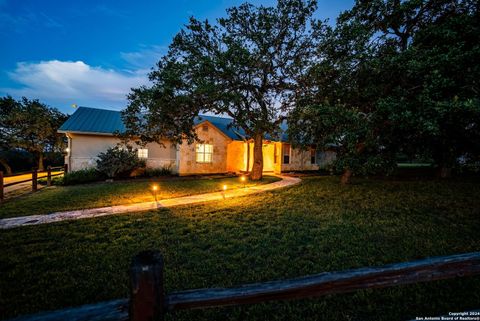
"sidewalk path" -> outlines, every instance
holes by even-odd
[[[72,220],[112,215],[123,213],[145,211],[154,209],[201,203],[248,195],[277,189],[298,184],[302,181],[297,177],[279,176],[282,180],[273,183],[224,191],[226,192],[217,192],[194,195],[160,200],[156,202],[148,202],[125,205],[120,205],[107,207],[88,209],[60,212],[56,212],[51,214],[26,216],[0,219],[0,229],[7,229],[24,226],[52,223],[67,220]]]

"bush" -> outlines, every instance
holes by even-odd
[[[51,181],[52,185],[64,185],[64,178],[60,176],[54,176]],[[42,178],[38,179],[38,184],[43,185],[47,185],[47,178]]]
[[[86,169],[75,171],[70,172],[63,176],[63,185],[72,185],[86,183],[94,182],[103,180],[106,178],[105,175],[98,171],[94,168],[88,168],[90,169]]]
[[[145,176],[148,177],[152,177],[167,176],[172,174],[172,167],[171,165],[168,165],[164,166],[156,168],[147,168],[145,172]]]
[[[113,148],[110,148],[105,152],[99,154],[97,162],[97,170],[105,175],[109,178],[112,178],[129,176],[132,171],[136,169],[145,167],[145,161],[139,159],[136,152],[130,148],[126,149],[117,146]]]

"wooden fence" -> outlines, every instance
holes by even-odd
[[[38,179],[45,178],[47,179],[47,186],[51,186],[52,177],[58,176],[68,172],[68,166],[66,163],[64,166],[56,167],[52,167],[48,166],[46,171],[39,171],[35,168],[28,172],[17,173],[12,175],[5,176],[1,170],[0,173],[0,201],[4,201],[5,192],[5,188],[11,186],[28,182],[32,182],[31,187],[32,192],[36,192],[38,189]],[[21,180],[9,183],[4,183],[4,178],[9,177],[24,175],[31,174],[31,178]],[[52,172],[60,172],[61,173],[52,174]],[[47,174],[43,176],[37,176],[40,174]]]
[[[131,294],[129,299],[121,299],[78,307],[16,318],[15,321],[58,321],[62,320],[89,321],[132,321],[163,320],[166,314],[175,310],[206,308],[260,303],[265,301],[298,299],[316,297],[332,294],[345,293],[363,289],[389,287],[408,284],[476,275],[480,274],[480,252],[430,258],[409,262],[393,264],[379,267],[370,267],[337,272],[329,272],[287,280],[250,284],[232,288],[216,288],[190,290],[165,294],[163,271],[164,266],[163,259],[159,252],[148,251],[138,254],[132,261],[130,272],[131,288]]]

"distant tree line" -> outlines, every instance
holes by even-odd
[[[163,137],[194,142],[197,138],[192,128],[194,117],[205,111],[225,114],[233,118],[233,124],[245,130],[246,138],[254,141],[254,162],[252,179],[260,179],[263,166],[262,139],[266,133],[278,138],[281,122],[288,120],[290,141],[297,146],[336,147],[338,157],[333,167],[342,174],[342,183],[348,183],[352,174],[389,173],[396,165],[396,159],[399,154],[412,158],[428,158],[434,161],[442,176],[447,176],[460,157],[465,161],[479,161],[480,139],[479,66],[480,49],[479,2],[471,0],[358,0],[353,7],[339,16],[334,27],[313,18],[317,1],[279,0],[276,7],[255,6],[247,3],[227,10],[227,16],[217,20],[216,24],[191,18],[189,23],[174,37],[168,52],[149,75],[152,84],[133,90],[129,97],[129,104],[122,114],[129,134],[140,142],[159,141]]]
[[[9,96],[0,98],[0,165],[8,174],[12,174],[12,168],[21,170],[25,169],[25,165],[33,161],[35,166],[40,170],[44,170],[45,156],[49,156],[49,162],[54,162],[61,158],[66,145],[65,139],[62,135],[56,134],[58,129],[68,116],[59,111],[58,109],[50,107],[36,100],[31,100],[24,98],[16,100]]]

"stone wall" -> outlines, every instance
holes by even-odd
[[[281,171],[284,172],[295,171],[318,170],[320,166],[311,163],[311,152],[309,149],[305,150],[302,150],[298,148],[291,148],[290,155],[290,160],[288,164],[283,164],[283,148],[282,148],[280,156],[282,164],[281,165]],[[282,143],[282,147],[285,145],[285,143]]]
[[[178,173],[181,175],[206,174],[221,173],[227,173],[227,153],[228,145],[232,140],[215,127],[208,122],[200,123],[196,128],[197,134],[200,140],[207,144],[213,145],[212,163],[201,163],[196,161],[196,147],[197,143],[190,144],[182,143],[179,148],[179,159],[178,166],[179,164]]]

